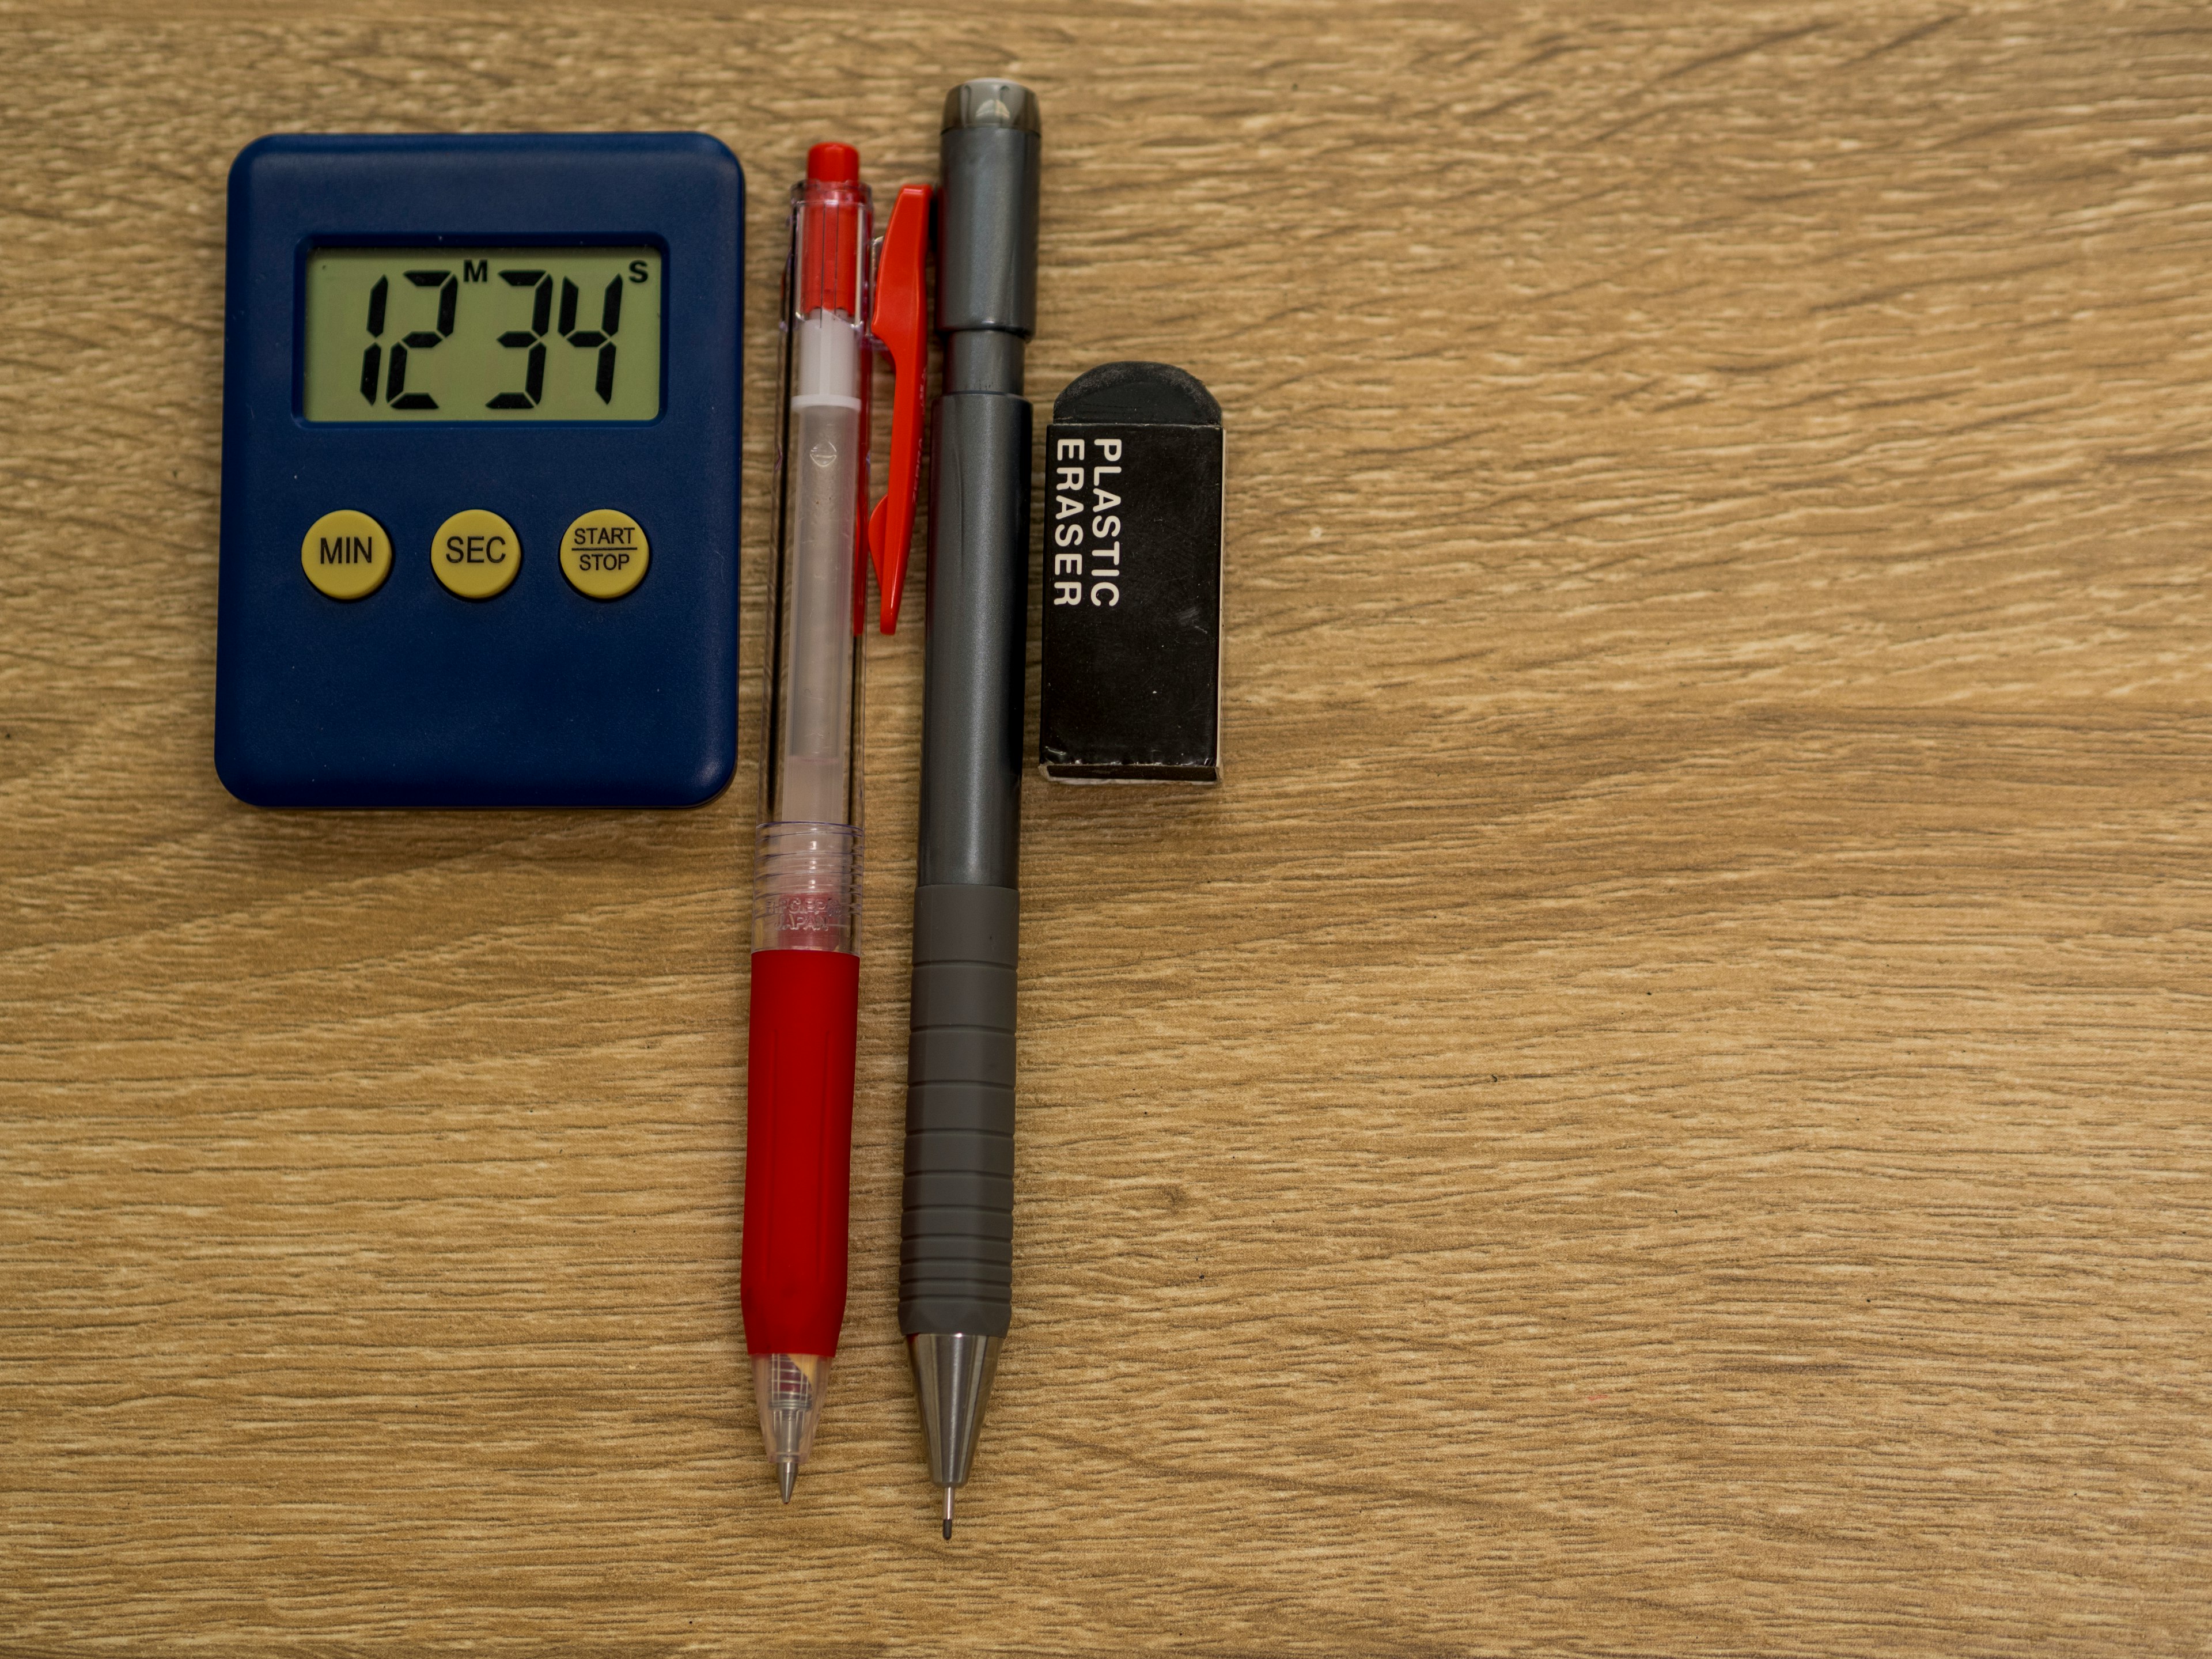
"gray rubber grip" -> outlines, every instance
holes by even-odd
[[[902,1333],[1006,1334],[1010,1322],[1014,1112],[1014,1061],[1018,895],[1012,887],[934,884],[916,889],[899,1310]]]

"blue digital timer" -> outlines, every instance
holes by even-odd
[[[279,807],[683,806],[712,798],[735,767],[744,180],[732,153],[703,134],[263,137],[240,154],[230,175],[215,751],[218,775],[241,800]]]

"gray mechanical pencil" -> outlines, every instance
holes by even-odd
[[[1030,404],[1022,398],[1024,346],[1035,326],[1041,138],[1036,98],[1019,84],[991,79],[967,82],[947,95],[941,136],[937,327],[945,338],[942,395],[936,406],[927,598],[923,733],[899,1304],[935,1484],[944,1488],[943,1535],[951,1539],[955,1489],[966,1482],[1011,1312],[1018,864],[1032,425]]]

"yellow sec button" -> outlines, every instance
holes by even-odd
[[[431,562],[440,583],[454,594],[470,599],[486,599],[502,592],[515,579],[521,559],[521,544],[511,525],[500,515],[483,509],[466,509],[447,518],[433,536]]]
[[[301,566],[308,580],[319,592],[336,599],[349,601],[362,599],[376,591],[388,576],[392,562],[392,543],[383,526],[366,514],[343,508],[325,514],[310,526],[301,546]]]
[[[615,509],[599,509],[583,514],[569,526],[562,538],[559,560],[567,579],[578,592],[605,601],[620,598],[633,591],[645,576],[649,558],[649,545],[642,528],[629,515]]]

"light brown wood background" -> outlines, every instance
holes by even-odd
[[[2185,4],[1096,4],[263,5],[0,5],[0,1647],[11,1651],[1999,1654],[2212,1650],[2212,26]],[[929,173],[944,88],[987,72],[1037,88],[1048,124],[1038,401],[1096,362],[1152,356],[1196,371],[1228,410],[1227,785],[1218,793],[1028,790],[1016,1324],[957,1542],[936,1538],[893,1313],[920,633],[872,643],[868,902],[850,1308],[831,1413],[798,1503],[780,1510],[760,1457],[736,1310],[745,928],[780,200],[814,138],[858,142],[880,184]],[[264,131],[700,127],[741,155],[751,181],[744,752],[738,785],[695,814],[293,815],[236,805],[210,769],[225,167]]]

